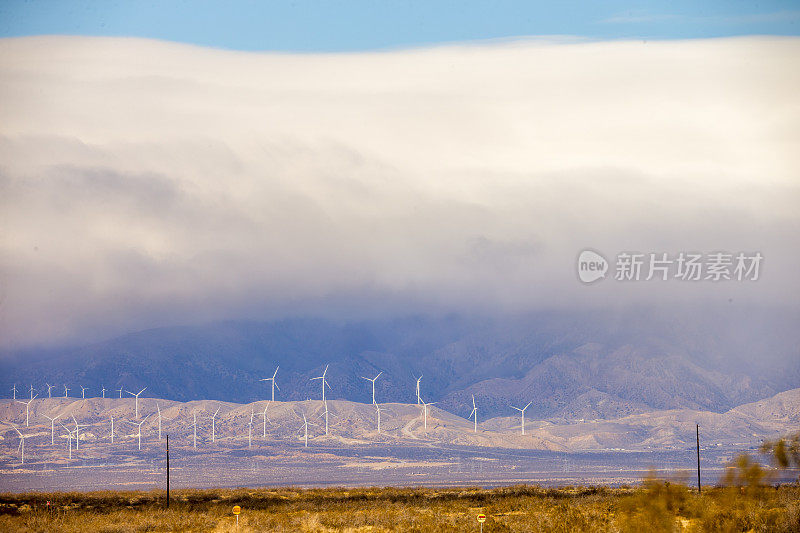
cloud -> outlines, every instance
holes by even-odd
[[[768,304],[796,306],[800,185],[797,154],[800,82],[795,66],[800,40],[792,38],[743,38],[701,41],[574,43],[517,42],[376,53],[308,55],[239,53],[136,39],[41,37],[0,40],[0,338],[4,347],[83,340],[153,326],[240,317],[263,318],[302,314],[353,314],[468,311],[496,313],[533,309],[738,299]],[[574,258],[587,246],[611,256],[620,251],[761,251],[766,258],[762,279],[752,284],[621,284],[606,280],[588,288],[577,282]]]

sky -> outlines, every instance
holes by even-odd
[[[261,319],[311,315],[343,318],[422,313],[514,313],[553,308],[577,309],[659,304],[683,307],[708,302],[797,307],[798,279],[800,102],[799,39],[779,29],[786,6],[765,3],[756,17],[730,6],[724,15],[749,30],[770,19],[771,35],[682,40],[683,24],[638,20],[660,14],[614,10],[615,17],[638,17],[636,22],[611,22],[670,33],[668,40],[628,39],[623,33],[591,34],[588,28],[611,13],[585,14],[566,24],[567,14],[549,13],[549,23],[526,29],[510,14],[490,28],[475,11],[458,13],[473,23],[455,24],[439,13],[435,30],[414,27],[414,17],[399,20],[393,34],[379,31],[361,18],[354,34],[330,28],[349,19],[348,10],[333,13],[297,7],[287,21],[306,30],[259,37],[245,23],[238,34],[217,30],[240,15],[219,14],[216,24],[178,24],[177,12],[153,19],[144,3],[131,18],[109,8],[84,10],[62,2],[51,10],[37,4],[3,4],[3,35],[28,35],[0,41],[0,349],[84,342],[146,328],[240,318]],[[579,282],[575,260],[584,248],[599,251],[611,261],[617,252],[759,252],[765,257],[760,279],[752,282]],[[722,26],[709,22],[695,28],[707,33]],[[390,17],[355,9],[363,17]]]
[[[721,37],[739,35],[797,35],[800,30],[800,9],[795,1],[723,1],[625,2],[565,1],[561,2],[437,0],[375,2],[371,0],[331,2],[297,0],[261,2],[242,0],[224,2],[192,1],[157,2],[151,1],[36,1],[6,0],[0,4],[0,37],[59,34],[64,35],[127,36],[166,40],[230,49],[257,51],[333,52],[415,47],[441,43],[546,35],[565,35],[596,39],[677,39]]]

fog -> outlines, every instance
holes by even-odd
[[[0,40],[0,348],[87,341],[143,328],[227,319],[317,315],[351,317],[416,313],[519,313],[552,308],[579,309],[654,304],[683,307],[730,301],[797,309],[800,220],[800,71],[796,68],[800,39],[756,37],[689,41],[641,42],[527,41],[480,43],[374,53],[302,55],[232,52],[138,39],[40,37]],[[611,261],[618,252],[760,252],[764,257],[759,281],[619,282],[611,278],[586,286],[576,279],[576,257],[585,248],[597,249]]]

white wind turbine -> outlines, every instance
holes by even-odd
[[[251,447],[252,443],[252,431],[254,412],[252,408],[251,409],[251,415],[249,423],[248,447],[249,448]]]
[[[16,386],[17,385],[13,384],[12,388],[13,400],[16,400],[16,395],[17,391]]]
[[[375,394],[375,382],[377,379],[382,373],[382,371],[381,370],[374,378],[370,378],[362,376],[362,379],[364,379],[371,382],[372,386],[372,403],[376,405]]]
[[[126,390],[127,393],[135,397],[135,418],[137,419],[139,418],[138,411],[138,403],[139,395],[140,395],[145,391],[147,387],[141,389],[138,393],[134,393]]]
[[[81,428],[84,428],[89,426],[87,425],[80,425],[72,414],[72,418],[75,424],[75,434],[76,444],[75,449],[78,450],[79,448],[80,433],[79,432]]]
[[[275,390],[277,387],[279,391],[280,390],[276,383],[276,377],[279,367],[278,365],[272,377],[270,378],[264,378],[259,380],[262,381],[271,381],[271,401],[275,402]]]
[[[311,378],[312,381],[318,379],[322,380],[322,401],[324,404],[325,400],[325,389],[326,385],[329,389],[331,388],[326,379],[326,375],[328,368],[329,364],[328,366],[327,363],[324,371],[322,375],[317,377]]]
[[[31,384],[30,386],[30,398],[33,399],[34,397],[34,392],[35,390],[33,386]],[[38,397],[38,394],[37,395]]]
[[[220,406],[212,416],[212,443],[216,442],[215,441],[215,419],[220,410]]]
[[[101,397],[104,398],[105,398],[105,391],[107,390],[104,386],[101,386]]]
[[[47,388],[48,392],[48,399],[52,398],[51,391],[55,386],[48,383],[46,383]]]
[[[422,401],[424,412],[424,428],[427,429],[427,418],[428,406],[436,404],[437,402],[424,403],[426,402],[419,400]]]
[[[267,422],[268,419],[267,414],[268,407],[269,407],[271,402],[268,401],[263,412],[263,420],[264,424],[263,433],[263,437],[266,438],[266,434]]]
[[[27,401],[16,400],[16,402],[22,404],[26,405],[26,427],[30,426],[29,425],[29,407],[33,400],[34,399],[39,395],[37,394]]]
[[[304,428],[304,437],[305,447],[309,446],[308,445],[308,423],[305,415],[303,412]]]
[[[416,381],[416,390],[417,404],[418,406],[422,402],[420,392],[420,382],[422,378],[422,373]]]
[[[140,452],[141,448],[141,428],[149,416],[148,414],[147,416],[139,422],[134,422],[130,421],[131,424],[139,426],[138,427],[138,449]]]
[[[194,419],[194,421],[192,426],[194,430],[194,434],[193,445],[196,450],[197,446],[197,418],[196,413],[193,413]]]
[[[124,391],[122,384],[118,390],[117,390],[119,394],[119,398],[121,399],[123,395],[123,389]]]
[[[82,399],[85,399],[85,391],[89,389],[86,387],[80,386],[80,387],[82,394]]]
[[[54,426],[55,420],[59,418],[61,415],[59,414],[52,418],[47,415],[42,415],[44,416],[51,421],[51,445],[54,445]]]
[[[530,406],[532,402],[529,402],[524,408],[520,408],[513,406],[511,406],[512,408],[517,410],[520,411],[521,415],[521,434],[524,435],[525,433],[525,424],[524,413],[526,409]]]
[[[67,432],[68,443],[69,455],[69,459],[71,459],[72,455],[72,445],[73,431],[69,430],[62,422],[62,426]],[[76,437],[76,441],[77,443],[77,439]]]
[[[158,419],[158,440],[161,441],[162,433],[161,429],[162,429],[161,423],[162,421],[161,413],[159,404],[156,402],[157,403]]]
[[[20,443],[18,449],[20,450],[21,454],[21,464],[24,465],[24,442],[26,437],[23,434],[17,427],[17,426],[12,424],[14,428],[17,432],[19,436],[20,439]]]
[[[64,398],[66,398],[68,397],[68,393],[70,389],[65,384],[64,387],[65,392],[64,394]]]
[[[112,445],[114,442],[114,419],[113,415],[110,416],[111,428],[111,433],[110,435]]]
[[[477,409],[474,396],[473,394],[472,397],[473,409],[468,418],[473,418],[474,416],[474,432],[477,432]]]

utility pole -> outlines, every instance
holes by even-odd
[[[700,469],[700,463],[699,440],[699,424],[696,424],[696,441],[697,463],[697,476],[698,494],[701,494],[702,490],[701,488]]]
[[[169,508],[170,502],[170,476],[169,453],[169,437],[170,436],[166,435],[166,497],[167,495],[166,503],[166,507]]]

